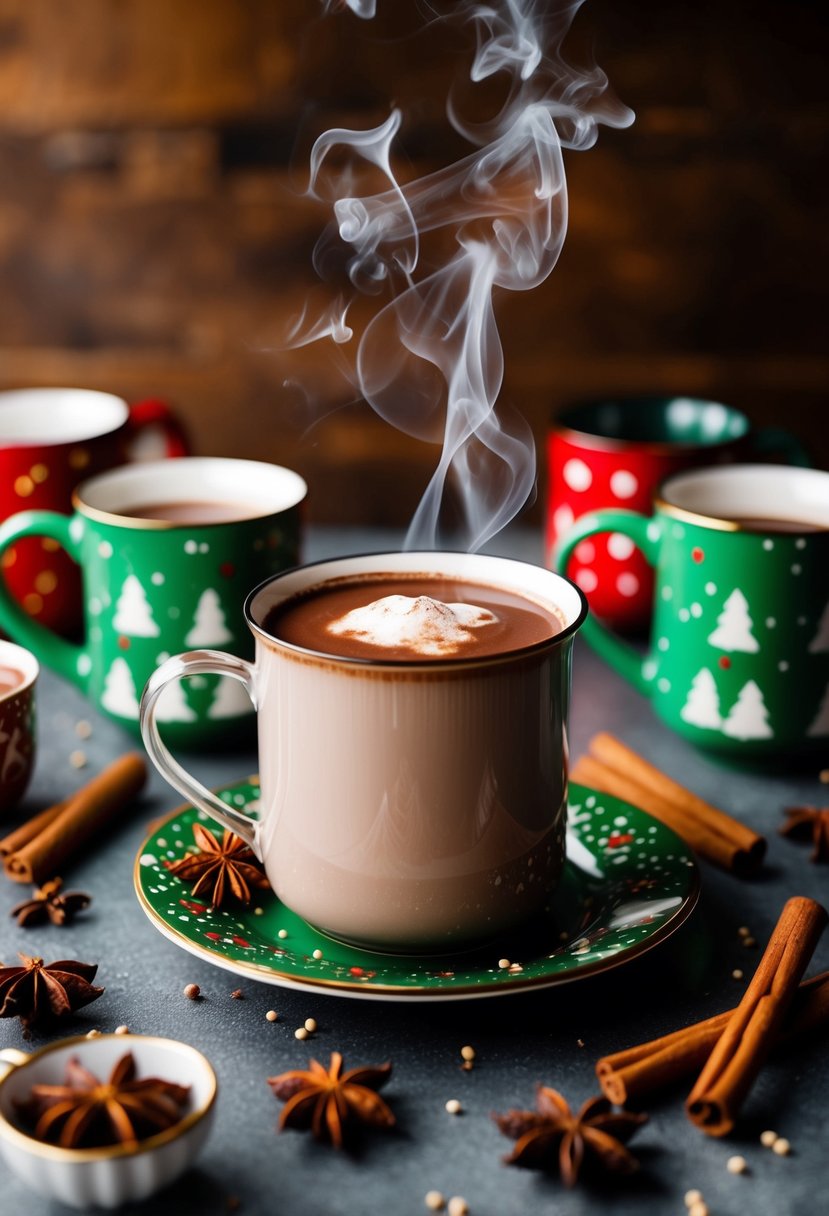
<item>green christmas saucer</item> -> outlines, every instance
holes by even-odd
[[[573,981],[619,966],[668,938],[686,919],[697,901],[700,875],[691,852],[677,835],[640,809],[580,785],[570,785],[567,860],[563,878],[546,915],[471,952],[425,956],[379,954],[340,943],[318,932],[282,904],[272,892],[255,892],[251,907],[232,906],[215,911],[191,895],[190,888],[165,870],[163,862],[180,858],[193,846],[192,823],[212,824],[193,807],[179,808],[154,828],[135,859],[134,884],[141,906],[157,930],[184,949],[238,975],[281,986],[326,994],[390,1000],[450,1000],[518,993]],[[260,786],[249,778],[218,791],[223,800],[256,816]]]

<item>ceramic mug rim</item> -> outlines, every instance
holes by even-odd
[[[587,597],[575,582],[561,574],[519,559],[449,550],[417,550],[396,552],[382,551],[324,559],[272,574],[249,593],[244,604],[245,621],[256,639],[273,652],[347,669],[434,672],[497,666],[556,649],[575,635],[589,613]],[[325,580],[313,579],[314,572],[321,573],[323,568],[349,566],[355,575],[395,573],[387,564],[396,561],[398,572],[417,573],[417,560],[425,562],[421,573],[456,578],[507,589],[566,617],[564,626],[558,633],[527,646],[488,656],[426,659],[416,661],[365,656],[347,656],[300,646],[275,637],[259,622],[273,606],[300,592],[324,585]],[[537,582],[554,580],[574,602],[569,613],[554,596],[532,595],[525,584],[463,572],[463,567],[476,566],[483,562],[532,573]],[[264,608],[256,604],[278,581],[291,579],[304,584],[289,591],[280,599],[269,600]],[[427,563],[447,559],[442,569]],[[457,563],[454,570],[445,569],[452,561]],[[347,577],[347,571],[331,577]],[[366,571],[366,563],[374,568]]]
[[[35,655],[28,649],[12,641],[0,639],[0,663],[5,663],[8,651],[11,656],[8,661],[20,669],[24,679],[18,684],[4,693],[0,693],[0,707],[17,696],[30,690],[34,685],[40,673],[40,665]]]
[[[210,1112],[218,1096],[218,1082],[214,1069],[203,1053],[189,1044],[162,1036],[101,1034],[95,1041],[116,1040],[128,1050],[129,1042],[159,1043],[180,1053],[193,1057],[206,1076],[209,1087],[208,1095],[202,1103],[171,1127],[139,1141],[135,1147],[117,1144],[84,1149],[72,1149],[38,1140],[20,1129],[10,1120],[3,1109],[2,1090],[11,1077],[45,1056],[62,1049],[88,1042],[87,1036],[82,1035],[65,1038],[49,1044],[27,1055],[26,1059],[10,1067],[4,1076],[0,1077],[0,1134],[12,1143],[37,1156],[45,1157],[67,1164],[80,1164],[137,1157],[161,1148],[186,1134]]]
[[[671,498],[689,487],[693,490],[694,484],[711,480],[720,481],[724,480],[749,482],[759,477],[784,482],[798,480],[802,482],[823,482],[829,499],[829,472],[821,470],[779,465],[746,464],[731,466],[713,466],[672,474],[662,482],[655,493],[653,506],[656,513],[712,531],[765,535],[768,530],[722,514],[689,508]],[[810,529],[787,531],[786,535],[792,537],[821,535],[829,531],[829,510],[826,523]],[[794,519],[791,515],[765,508],[767,518]],[[760,516],[760,511],[752,511],[753,516]]]
[[[48,386],[0,391],[0,450],[35,448],[53,449],[90,442],[119,431],[129,420],[129,407],[125,399],[115,394],[94,389]],[[14,428],[19,434],[5,435],[8,416],[14,412],[21,414],[21,420]],[[36,434],[37,424],[31,424],[33,412],[43,429],[43,434]],[[67,428],[64,433],[58,429],[62,422]],[[61,420],[60,415],[70,416]]]
[[[565,439],[573,445],[596,451],[617,452],[641,452],[656,455],[685,454],[696,451],[720,451],[744,440],[751,430],[751,422],[746,414],[734,406],[712,399],[686,394],[643,393],[585,400],[576,403],[555,417],[550,428],[551,434]],[[613,404],[624,410],[647,403],[652,408],[660,407],[664,412],[674,402],[690,401],[696,406],[713,406],[726,411],[734,419],[738,419],[742,425],[741,433],[710,440],[650,440],[600,434],[596,431],[584,429],[578,425],[578,417],[600,406]]]
[[[78,514],[94,521],[129,530],[173,531],[225,527],[279,515],[299,505],[308,493],[307,483],[299,474],[285,466],[238,458],[184,456],[176,459],[134,463],[106,471],[84,481],[72,493],[72,506]],[[130,507],[130,498],[135,506],[153,502],[189,502],[197,495],[202,500],[212,497],[213,487],[205,488],[204,477],[223,484],[221,495],[216,494],[216,501],[233,505],[256,506],[255,500],[261,497],[261,508],[244,515],[234,515],[226,520],[186,522],[119,514]],[[109,497],[117,489],[127,497],[116,508]],[[235,475],[237,486],[230,486],[229,481]]]

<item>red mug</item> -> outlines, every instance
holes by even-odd
[[[781,429],[752,430],[749,417],[730,406],[689,397],[643,396],[584,403],[559,414],[548,435],[548,484],[545,552],[549,566],[555,545],[579,517],[606,508],[650,514],[656,489],[667,478],[685,469],[756,458],[759,453],[776,452],[791,464],[808,466],[809,460],[797,440]],[[620,533],[602,533],[580,543],[568,563],[566,573],[587,594],[591,611],[620,632],[644,632],[650,619],[653,596],[653,572],[631,540]]]
[[[188,445],[181,427],[164,403],[154,399],[132,405],[112,394],[82,389],[37,388],[0,392],[0,520],[25,510],[49,510],[71,514],[73,489],[82,480],[132,459],[134,447],[144,444],[149,434],[158,434],[167,456],[186,455]],[[77,567],[55,543],[47,539],[27,538],[15,544],[3,557],[2,574],[16,600],[45,627],[66,634],[79,630],[82,620],[80,575]]]

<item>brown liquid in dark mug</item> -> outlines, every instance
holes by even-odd
[[[781,533],[804,534],[816,533],[829,530],[826,525],[822,525],[813,521],[780,518],[774,519],[770,518],[730,516],[733,522],[748,530],[764,533]]]
[[[253,518],[258,518],[267,513],[259,506],[243,503],[212,500],[214,501],[182,501],[145,504],[122,509],[116,513],[127,518],[155,520],[185,525],[198,525],[231,523]]]

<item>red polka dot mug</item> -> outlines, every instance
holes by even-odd
[[[546,551],[549,563],[553,549],[574,522],[589,512],[609,508],[649,512],[659,483],[682,469],[744,460],[761,451],[778,453],[794,465],[810,464],[798,442],[781,430],[752,431],[749,419],[742,412],[720,403],[687,397],[649,396],[613,399],[576,406],[559,416],[548,437],[548,491],[546,517]],[[647,627],[653,595],[653,576],[647,564],[628,536],[610,531],[581,542],[569,560],[566,572],[587,595],[592,611],[621,632],[641,632]]]

